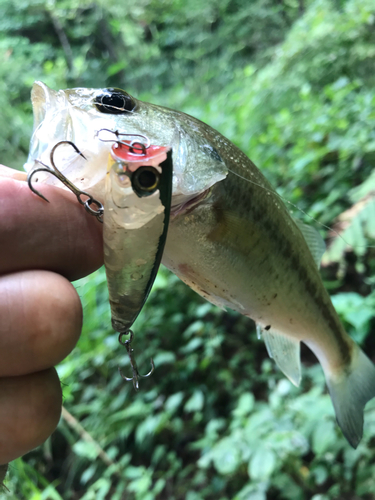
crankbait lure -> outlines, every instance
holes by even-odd
[[[56,165],[54,156],[57,148],[64,144],[69,145],[80,155],[85,158],[75,144],[69,141],[60,141],[51,149],[50,158],[52,168],[37,160],[40,165],[29,172],[28,183],[31,190],[42,198],[46,199],[32,184],[32,177],[38,172],[46,172],[55,176],[76,195],[79,202],[103,224],[104,248],[104,262],[106,271],[113,327],[119,334],[119,342],[126,347],[134,375],[130,379],[119,372],[125,380],[132,380],[136,391],[138,387],[138,377],[148,377],[153,372],[154,366],[151,359],[152,370],[146,375],[140,375],[134,359],[131,344],[134,336],[131,327],[138,316],[152,288],[161,260],[166,240],[171,206],[173,166],[172,159],[172,149],[167,147],[151,145],[147,138],[142,136],[146,143],[121,139],[130,135],[102,128],[97,134],[98,141],[113,142],[108,157],[108,161],[103,204],[88,193],[79,189],[63,175]],[[110,140],[99,137],[102,132],[114,135]],[[130,339],[124,340],[126,334],[130,334]]]

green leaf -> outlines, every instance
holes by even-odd
[[[165,410],[171,413],[175,412],[182,402],[184,398],[184,394],[181,390],[180,392],[173,394],[169,396],[165,403]]]
[[[259,447],[255,452],[251,458],[249,463],[248,470],[249,475],[252,480],[259,481],[263,481],[269,478],[272,474],[276,466],[277,459],[275,453],[271,449]]]
[[[235,472],[239,467],[241,462],[240,457],[239,451],[234,445],[233,440],[229,439],[223,439],[218,446],[215,447],[212,451],[212,455],[213,463],[217,471],[221,474],[231,474]]]
[[[94,443],[85,441],[77,441],[73,446],[73,450],[77,455],[88,459],[92,461],[93,460],[97,459],[98,450]]]
[[[237,407],[233,410],[233,414],[234,416],[239,417],[244,416],[248,414],[252,411],[254,407],[255,401],[254,395],[251,393],[245,393],[240,396]]]
[[[198,390],[197,389],[184,405],[184,411],[187,412],[195,412],[200,411],[203,409],[204,403],[204,395],[202,391]]]
[[[330,450],[337,441],[336,433],[336,429],[332,421],[326,421],[324,420],[318,423],[313,433],[312,440],[312,448],[318,457],[319,456],[323,455],[326,451]]]

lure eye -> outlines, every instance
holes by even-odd
[[[157,189],[159,185],[160,179],[160,175],[158,171],[153,167],[145,166],[140,166],[132,175],[132,187],[135,192],[139,197],[143,197],[148,196],[154,193]]]
[[[108,114],[125,114],[134,110],[136,105],[132,97],[121,89],[108,88],[110,89],[105,89],[104,93],[96,96],[94,100],[94,103],[96,107],[100,112]]]

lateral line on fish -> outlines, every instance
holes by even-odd
[[[280,194],[267,188],[262,185],[255,182],[241,175],[227,167],[228,171],[249,183],[253,184],[258,187],[259,187],[272,194],[276,194],[279,199],[295,208],[310,219],[322,227],[330,231],[335,235],[340,238],[343,242],[351,247],[354,247],[350,243],[345,240],[342,235],[332,228],[319,221],[310,215],[302,209],[290,201],[281,196]],[[356,246],[359,248],[375,248],[375,245],[364,245],[362,246]],[[327,238],[333,238],[333,236],[327,236]]]

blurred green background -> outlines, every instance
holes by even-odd
[[[375,360],[375,84],[375,4],[373,0],[140,0],[61,0],[0,0],[0,163],[20,169],[27,154],[32,127],[32,114],[29,96],[33,81],[40,78],[52,88],[117,86],[141,99],[185,111],[212,125],[245,151],[301,217],[321,231],[329,245],[321,272],[346,329]],[[141,382],[139,394],[119,377],[117,365],[130,372],[126,352],[111,329],[105,277],[102,270],[76,283],[84,308],[84,331],[76,349],[58,368],[64,391],[64,413],[57,431],[43,446],[11,464],[7,483],[10,493],[0,493],[1,499],[34,500],[282,500],[375,499],[375,403],[366,408],[364,438],[356,451],[350,448],[337,427],[321,369],[308,349],[303,350],[304,377],[300,388],[293,387],[268,358],[263,343],[257,340],[253,322],[230,311],[224,312],[204,301],[163,268],[158,276],[154,290],[134,328],[136,335],[134,344],[141,373],[148,370],[151,355],[157,367],[152,377]]]

